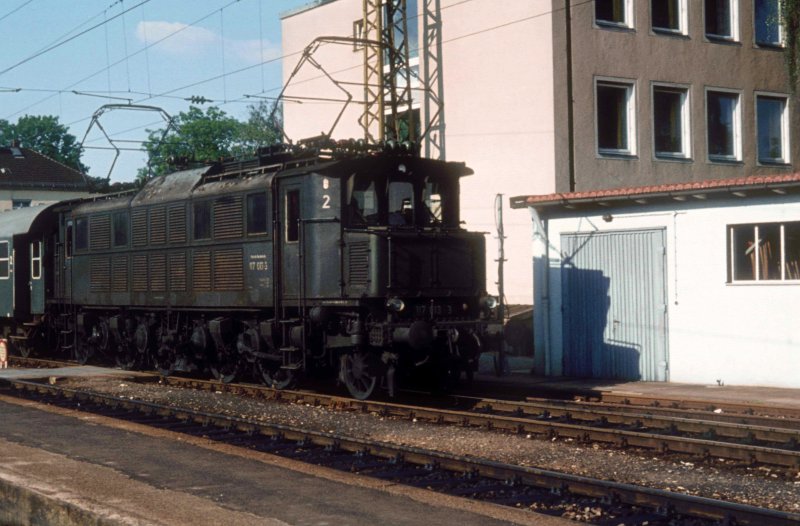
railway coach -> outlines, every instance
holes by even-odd
[[[44,208],[0,215],[0,275],[17,269],[10,288],[0,283],[6,328],[20,353],[53,349],[83,362],[96,355],[107,355],[124,368],[155,367],[162,372],[208,370],[217,378],[229,382],[244,372],[280,389],[309,374],[337,376],[355,398],[367,398],[381,385],[393,393],[398,378],[425,379],[439,388],[464,372],[470,375],[491,338],[489,330],[495,300],[485,293],[485,247],[483,234],[462,230],[459,219],[459,178],[472,172],[462,164],[423,159],[397,147],[374,147],[322,139],[295,146],[282,145],[260,150],[256,159],[189,168],[151,179],[140,192],[64,202]]]

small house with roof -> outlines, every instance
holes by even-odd
[[[89,187],[86,177],[80,172],[33,150],[19,146],[15,143],[8,147],[0,147],[0,212],[11,209],[50,203],[89,195]]]
[[[800,331],[794,310],[800,308],[800,173],[618,189],[512,197],[510,207],[528,209],[533,223],[533,244],[535,371],[552,376],[697,383],[800,387]]]

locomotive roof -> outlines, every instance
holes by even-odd
[[[3,212],[0,215],[0,239],[7,239],[17,235],[23,235],[28,233],[35,222],[40,218],[50,217],[51,209],[56,205],[51,204],[47,205],[40,205],[29,207],[20,208]]]

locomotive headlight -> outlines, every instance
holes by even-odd
[[[494,309],[498,306],[499,302],[497,298],[493,296],[487,296],[482,297],[481,302],[482,306],[490,310]]]
[[[395,312],[402,312],[405,308],[405,304],[403,300],[397,297],[392,297],[387,300],[385,304],[386,308]]]

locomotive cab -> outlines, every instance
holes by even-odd
[[[319,170],[311,178],[309,203],[318,203],[300,222],[306,242],[302,242],[308,286],[306,297],[316,332],[325,334],[323,347],[341,358],[340,377],[355,398],[368,398],[381,377],[391,393],[394,389],[394,369],[414,378],[426,377],[433,386],[442,386],[444,377],[454,378],[465,372],[471,377],[484,344],[485,324],[482,302],[485,298],[485,241],[482,234],[462,230],[459,220],[459,178],[473,173],[463,165],[407,156],[383,155],[351,161],[341,161]],[[326,207],[328,196],[339,194],[341,206]],[[291,228],[290,202],[285,196],[287,229]]]

